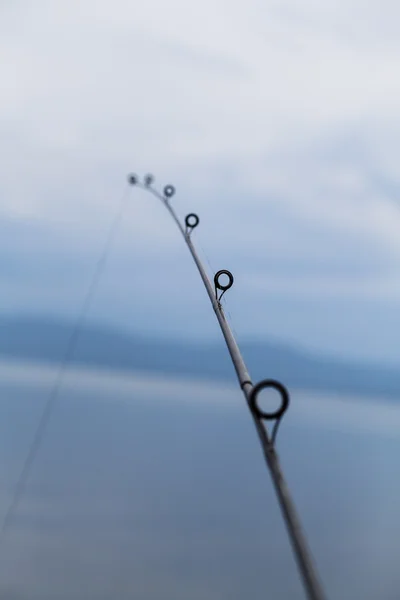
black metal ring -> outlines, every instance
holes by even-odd
[[[129,184],[134,185],[138,183],[138,179],[136,175],[135,174],[131,174],[128,176],[128,180]]]
[[[268,420],[280,419],[288,408],[289,402],[289,394],[286,388],[279,382],[275,380],[266,379],[261,381],[255,385],[250,394],[249,400],[252,411],[260,418]],[[275,412],[265,412],[258,407],[257,398],[259,392],[266,388],[272,388],[278,391],[281,397],[281,406]]]
[[[150,186],[154,181],[154,176],[150,174],[147,174],[144,178],[144,182],[146,186]]]
[[[166,185],[164,188],[164,196],[168,198],[170,198],[175,194],[175,190],[174,186],[170,185]]]
[[[200,220],[199,219],[198,215],[194,213],[189,213],[185,218],[185,224],[187,228],[193,229],[198,226]],[[193,221],[191,224],[190,220],[194,220]]]
[[[214,283],[216,288],[224,292],[232,287],[234,280],[233,276],[231,272],[227,270],[220,270],[215,274],[214,279]],[[229,279],[229,282],[225,285],[219,283],[219,279],[222,275],[227,275]]]

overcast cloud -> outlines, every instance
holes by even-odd
[[[154,171],[161,186],[172,181],[179,190],[174,203],[181,216],[196,209],[202,221],[195,238],[214,269],[231,268],[237,282],[227,301],[239,337],[272,335],[328,352],[400,362],[396,335],[400,322],[400,215],[398,158],[400,146],[398,65],[400,46],[397,29],[400,9],[394,2],[293,2],[204,0],[200,2],[149,0],[145,3],[94,0],[41,1],[0,3],[1,92],[0,97],[0,227],[2,311],[48,311],[73,315],[80,305],[105,236],[123,192],[127,173]],[[120,233],[90,315],[136,330],[181,336],[212,336],[218,333],[197,275],[171,222],[154,200],[139,192],[132,194]]]

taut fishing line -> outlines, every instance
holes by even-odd
[[[29,477],[34,463],[42,443],[53,410],[64,380],[65,375],[76,348],[77,343],[96,292],[117,232],[122,219],[123,214],[129,195],[129,190],[125,190],[122,197],[116,214],[109,228],[102,251],[96,264],[80,310],[70,336],[68,340],[63,358],[61,362],[53,385],[46,400],[33,438],[14,489],[10,503],[3,518],[0,530],[0,544],[2,544],[6,533],[13,522],[13,518],[24,495]]]

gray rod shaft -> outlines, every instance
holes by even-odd
[[[251,413],[263,450],[264,455],[274,486],[296,560],[306,594],[309,600],[325,600],[325,595],[315,569],[314,562],[303,531],[292,499],[281,469],[278,456],[266,430],[250,409]],[[250,376],[230,327],[225,317],[222,307],[217,298],[207,274],[190,238],[190,234],[186,232],[173,209],[163,196],[152,188],[146,188],[162,201],[177,225],[183,236],[202,279],[215,312],[227,346],[243,393],[250,408],[249,398],[253,387]]]

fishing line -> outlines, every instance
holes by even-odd
[[[76,348],[77,343],[96,292],[117,232],[120,225],[129,194],[129,190],[125,189],[116,214],[109,228],[102,251],[96,264],[80,310],[65,349],[65,353],[60,365],[55,381],[45,402],[35,433],[19,475],[11,501],[4,516],[0,530],[0,546],[3,542],[5,535],[13,521],[13,519],[26,490],[26,485],[36,458],[44,438],[49,421],[64,380],[65,375]]]
[[[195,230],[193,233],[193,237],[195,238],[197,247],[201,249],[200,250],[204,257],[210,269],[211,274],[216,272],[212,265],[210,260],[201,243],[199,239],[199,235],[198,237]]]

